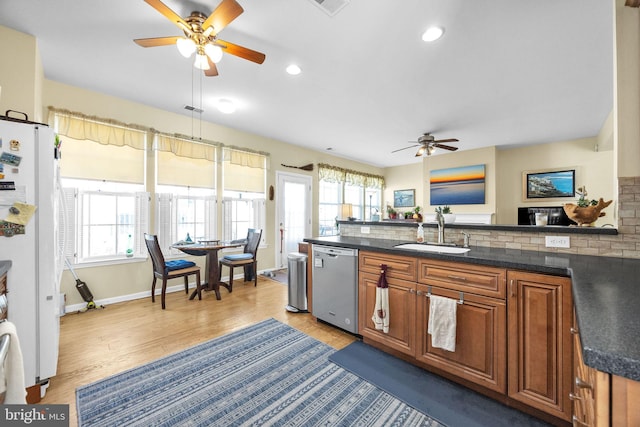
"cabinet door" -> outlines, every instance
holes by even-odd
[[[456,348],[454,352],[432,347],[431,338],[428,334],[429,304],[428,291],[430,287],[431,294],[455,299],[459,299],[459,292],[446,289],[418,284],[417,299],[417,359],[421,362],[437,368],[501,393],[506,393],[506,301],[467,293],[464,294],[464,303],[457,306],[456,327]]]
[[[509,271],[507,276],[508,282],[508,387],[509,397],[562,419],[571,420],[571,404],[569,397],[572,387],[572,364],[573,360],[571,336],[572,302],[570,282],[569,278],[517,271]]]
[[[415,283],[392,278],[387,278],[389,289],[389,329],[388,333],[376,330],[372,318],[375,306],[376,288],[379,275],[360,271],[359,277],[359,332],[362,336],[409,355],[414,356],[415,352]]]

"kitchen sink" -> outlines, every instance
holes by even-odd
[[[420,251],[439,253],[456,254],[462,254],[470,251],[470,248],[457,247],[453,246],[439,245],[426,244],[410,243],[406,243],[397,245],[393,247],[400,249],[404,249]]]

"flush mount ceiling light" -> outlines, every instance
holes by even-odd
[[[444,33],[444,29],[440,27],[430,27],[424,32],[422,36],[422,40],[426,42],[432,42],[437,40],[442,37],[443,33]]]
[[[301,73],[301,69],[298,65],[294,64],[290,64],[286,69],[286,72],[291,75],[297,75]]]
[[[133,41],[144,48],[176,44],[179,51],[184,57],[190,57],[195,51],[196,55],[194,65],[198,69],[204,70],[206,76],[218,76],[216,64],[221,60],[224,52],[260,64],[264,62],[265,54],[219,39],[216,35],[243,12],[243,8],[234,0],[223,0],[208,17],[202,13],[195,11],[184,19],[178,15],[160,0],[144,0],[150,5],[180,28],[184,33],[184,37],[176,36],[137,39]]]
[[[221,99],[217,102],[216,106],[219,111],[225,114],[231,114],[235,112],[236,110],[236,105],[231,100],[227,99]]]

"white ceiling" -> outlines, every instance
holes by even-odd
[[[484,147],[546,143],[596,135],[613,107],[613,2],[601,0],[353,0],[332,18],[310,0],[238,0],[245,11],[219,34],[220,38],[267,54],[262,66],[227,54],[218,65],[219,77],[203,77],[202,119],[319,151],[332,149],[332,154],[380,167],[416,163],[415,149],[390,152],[408,146],[424,132],[432,132],[437,139],[458,138],[460,150]],[[183,105],[200,106],[199,96],[193,97],[192,84],[200,85],[200,72],[193,74],[192,59],[182,58],[174,46],[141,49],[132,39],[181,35],[181,30],[142,0],[1,0],[0,24],[37,37],[46,78],[190,116]],[[220,1],[165,0],[166,5],[185,18],[194,9],[208,15]],[[431,24],[445,27],[443,39],[429,45],[421,40],[421,34]],[[233,99],[239,106],[237,113],[225,116],[212,106],[217,98]],[[303,73],[292,77],[283,70],[293,61],[301,66]]]

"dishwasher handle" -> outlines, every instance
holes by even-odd
[[[354,257],[358,255],[358,250],[354,249],[338,247],[320,246],[315,246],[314,244],[313,250],[314,254],[327,254],[333,258],[337,258],[339,256],[352,256]]]

